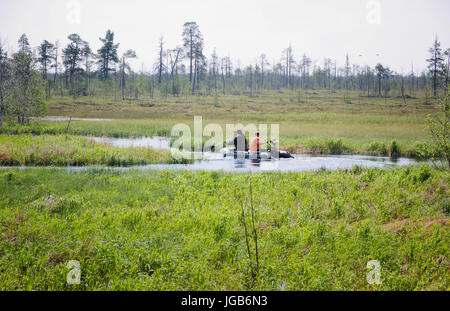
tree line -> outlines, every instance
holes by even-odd
[[[0,125],[3,117],[7,113],[16,116],[19,123],[25,123],[29,117],[45,110],[45,100],[53,96],[102,96],[125,100],[143,97],[193,95],[213,95],[224,94],[258,96],[265,90],[289,89],[298,91],[327,89],[331,90],[358,91],[361,96],[390,97],[395,92],[403,97],[412,96],[419,91],[425,91],[427,95],[436,97],[440,89],[447,88],[449,80],[450,49],[442,49],[437,36],[429,51],[428,68],[420,73],[411,68],[410,73],[397,73],[380,63],[373,67],[359,65],[351,60],[347,54],[344,66],[338,68],[337,61],[327,58],[318,63],[305,55],[296,58],[290,45],[282,50],[280,59],[270,62],[265,54],[258,55],[252,64],[241,66],[232,63],[230,56],[219,57],[215,49],[209,58],[204,53],[204,39],[197,22],[188,22],[183,25],[180,45],[173,47],[167,47],[162,35],[159,41],[157,51],[157,60],[150,72],[136,72],[129,66],[129,59],[136,58],[136,51],[129,49],[121,55],[118,54],[119,43],[115,41],[114,31],[107,30],[104,37],[99,38],[102,47],[94,53],[90,45],[77,34],[68,35],[69,44],[61,48],[59,42],[52,43],[45,40],[36,48],[31,48],[27,36],[23,34],[19,40],[19,50],[9,56],[0,41]]]

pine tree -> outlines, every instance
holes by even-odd
[[[121,82],[122,95],[122,99],[125,100],[125,94],[124,92],[126,84],[125,78],[125,68],[130,66],[126,63],[126,59],[135,58],[137,58],[136,53],[136,52],[132,50],[127,50],[122,56],[122,62],[121,69],[122,73]]]
[[[94,55],[89,45],[87,43],[82,50],[82,54],[84,61],[86,77],[86,85],[87,93],[89,93],[90,89],[90,79],[91,71],[92,59],[94,56]]]
[[[426,61],[430,63],[429,64],[428,69],[429,69],[429,73],[432,78],[432,83],[433,87],[434,95],[436,98],[439,81],[444,73],[442,71],[444,59],[442,54],[442,50],[440,46],[440,41],[439,43],[437,35],[433,44],[432,48],[429,49],[429,53],[431,54],[431,57]]]
[[[10,87],[11,96],[9,96],[9,103],[12,113],[17,116],[18,123],[22,124],[26,122],[30,116],[38,115],[44,111],[46,107],[45,103],[43,100],[43,85],[42,80],[35,69],[35,59],[34,59],[28,44],[26,37],[22,36],[19,41],[20,50],[14,54],[11,61],[12,79]]]
[[[183,37],[184,47],[186,50],[186,55],[189,59],[190,78],[190,82],[192,82],[195,74],[196,74],[195,65],[198,61],[200,57],[199,50],[202,50],[203,44],[203,39],[198,26],[196,22],[188,22],[184,24],[182,36]]]
[[[55,49],[54,45],[46,40],[44,40],[44,42],[39,46],[38,50],[39,56],[38,60],[42,67],[42,75],[44,80],[47,80],[48,77],[47,74],[48,67],[51,66],[51,62],[54,58],[54,49]]]
[[[80,62],[83,60],[82,55],[82,51],[87,43],[81,39],[78,34],[72,34],[67,37],[70,41],[69,45],[63,50],[64,63],[69,73],[69,77],[72,81],[73,76],[76,72],[81,70],[79,66]]]
[[[20,51],[24,53],[31,53],[30,45],[27,37],[26,34],[24,34],[19,38],[18,42]]]
[[[98,51],[98,56],[99,60],[98,60],[100,68],[99,71],[101,78],[107,79],[110,72],[114,70],[110,64],[115,64],[119,62],[117,51],[119,44],[114,44],[114,33],[109,29],[106,33],[105,38],[99,38],[103,45]]]
[[[379,63],[378,63],[375,68],[376,73],[378,80],[378,96],[382,97],[381,96],[381,84],[382,80],[385,75],[385,68]]]

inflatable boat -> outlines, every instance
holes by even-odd
[[[267,160],[279,158],[280,159],[294,158],[294,156],[289,153],[290,152],[284,151],[273,151],[267,150],[261,151],[257,153],[256,152],[252,152],[236,151],[235,149],[231,148],[226,148],[222,150],[224,158],[245,159],[258,159]],[[278,152],[278,157],[273,153]]]

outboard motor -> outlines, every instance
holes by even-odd
[[[279,151],[279,158],[294,158],[294,156],[292,154],[287,151]]]

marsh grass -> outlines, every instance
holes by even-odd
[[[449,172],[424,166],[384,170],[356,168],[333,172],[325,170],[303,173],[226,174],[215,172],[141,171],[117,171],[106,169],[90,169],[78,172],[61,169],[0,169],[0,290],[276,290],[280,288],[288,290],[449,290]],[[240,202],[244,193],[248,199],[250,177],[258,234],[259,268],[254,283],[248,283],[248,261]],[[380,260],[382,285],[369,285],[366,281],[366,263],[371,260]],[[66,283],[67,270],[66,265],[69,260],[78,260],[81,264],[81,285],[73,286]]]
[[[91,136],[102,137],[125,138],[148,136],[170,136],[171,127],[167,125],[167,122],[161,122],[146,120],[115,120],[113,121],[72,121],[69,130],[67,131],[68,122],[53,122],[37,121],[22,125],[12,122],[6,122],[3,128],[0,129],[0,133],[12,135],[21,135],[25,134],[40,135],[62,135]]]
[[[377,97],[360,97],[359,92],[349,92],[345,98],[353,104],[345,103],[342,99],[345,92],[337,92],[324,90],[304,91],[304,99],[299,103],[297,91],[284,89],[277,91],[266,91],[253,96],[243,93],[235,93],[231,95],[193,96],[165,97],[152,98],[144,97],[138,100],[127,100],[123,101],[105,97],[81,97],[75,100],[69,97],[54,96],[48,101],[49,115],[58,116],[65,116],[122,119],[183,119],[187,115],[202,115],[206,118],[229,119],[242,116],[249,120],[277,118],[281,116],[288,119],[298,119],[302,114],[314,112],[344,114],[356,116],[361,115],[384,115],[407,116],[413,114],[425,114],[437,111],[439,106],[436,100],[426,102],[425,93],[418,92],[414,98],[407,98],[406,105],[402,98],[394,97],[381,98]]]
[[[126,166],[165,163],[186,163],[185,159],[181,161],[175,159],[169,151],[163,150],[157,150],[150,148],[116,148],[105,143],[100,143],[86,137],[67,135],[42,135],[38,136],[26,135],[13,136],[0,134],[0,166],[77,166],[96,165],[119,166]]]

